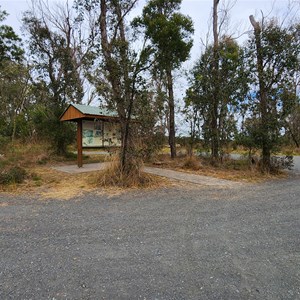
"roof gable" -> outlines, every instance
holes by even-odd
[[[70,104],[68,107],[60,117],[60,121],[69,121],[78,119],[91,118],[118,118],[118,116],[117,112],[110,110],[97,107],[90,106],[78,104]]]

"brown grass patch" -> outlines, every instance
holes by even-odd
[[[97,187],[93,183],[93,177],[95,177],[95,173],[88,173],[90,174],[83,173],[74,175],[60,172],[46,167],[36,167],[28,169],[29,176],[24,183],[20,184],[14,184],[6,186],[0,186],[0,191],[8,193],[17,194],[35,194],[44,199],[52,198],[66,200],[81,195],[85,192],[93,191]]]
[[[22,184],[0,185],[0,192],[19,195],[24,194],[36,195],[40,199],[49,199],[68,200],[76,197],[81,196],[85,193],[92,192],[98,194],[104,194],[109,197],[117,196],[132,189],[141,188],[147,188],[151,189],[169,185],[169,181],[158,177],[140,172],[141,175],[139,184],[131,178],[127,180],[131,183],[123,186],[117,181],[109,182],[109,177],[106,177],[106,182],[99,183],[99,181],[104,179],[103,175],[109,176],[111,169],[100,171],[86,173],[74,174],[63,173],[52,169],[46,166],[40,166],[27,169],[28,177]]]

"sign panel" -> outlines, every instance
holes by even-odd
[[[121,144],[121,137],[120,124],[118,123],[105,122],[100,120],[93,121],[89,121],[83,120],[82,124],[83,128],[82,143],[83,147],[99,147],[120,146]]]

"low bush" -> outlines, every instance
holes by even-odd
[[[17,166],[15,166],[8,169],[1,171],[0,176],[0,184],[5,185],[15,183],[22,183],[25,179],[27,174],[25,169],[22,168]]]
[[[2,151],[4,152],[8,146],[10,142],[10,138],[9,137],[1,136],[0,134],[0,155]]]
[[[186,158],[183,163],[183,168],[188,169],[195,170],[199,170],[201,168],[201,164],[199,160],[200,159],[198,159],[194,156],[190,156]]]
[[[279,157],[275,156],[271,157],[271,171],[275,172],[281,170],[286,169],[290,170],[294,167],[293,156],[287,155],[289,156]]]

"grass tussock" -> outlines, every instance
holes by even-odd
[[[159,186],[161,182],[156,176],[148,174],[142,171],[142,162],[137,160],[132,162],[130,168],[125,171],[127,172],[122,171],[121,165],[119,159],[115,157],[110,162],[105,170],[100,173],[97,179],[97,185],[103,187],[134,188],[150,188]]]
[[[183,167],[185,169],[194,170],[196,171],[200,169],[202,165],[201,164],[200,160],[198,159],[194,156],[189,156],[187,157],[183,160],[182,168]]]

